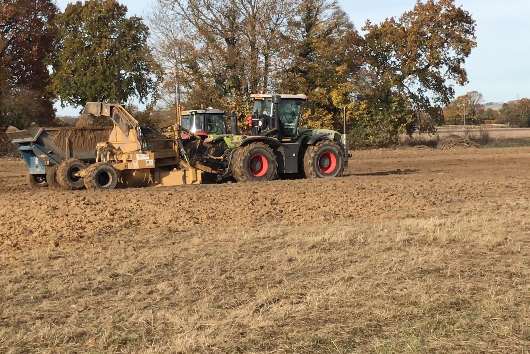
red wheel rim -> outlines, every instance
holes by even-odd
[[[337,157],[334,153],[330,151],[326,151],[321,154],[318,159],[318,166],[321,173],[324,174],[328,175],[333,173],[336,169],[337,165]]]
[[[269,162],[266,156],[260,154],[252,157],[249,162],[251,174],[255,177],[263,177],[267,172],[269,168]]]

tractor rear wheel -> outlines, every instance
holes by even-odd
[[[77,174],[87,166],[81,161],[76,159],[69,159],[60,163],[57,169],[56,174],[56,179],[58,183],[63,189],[77,190],[84,188],[83,179]]]
[[[47,187],[48,185],[46,175],[37,174],[39,175],[31,174],[27,174],[26,179],[28,185],[32,188],[38,188]]]
[[[118,180],[119,178],[118,173],[115,168],[110,165],[106,163],[97,163],[88,167],[85,172],[85,176],[83,180],[85,188],[90,190],[99,189],[115,189],[118,184]]]
[[[308,146],[304,156],[304,173],[307,178],[316,178],[337,177],[342,176],[345,166],[345,158],[341,147],[335,142],[327,140],[323,140],[314,145]]]
[[[232,169],[234,177],[238,182],[263,181],[268,181],[276,179],[278,176],[278,164],[273,150],[267,145],[263,143],[253,143],[246,146],[238,148],[233,155]]]

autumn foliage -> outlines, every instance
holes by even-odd
[[[50,0],[1,0],[0,5],[0,48],[2,52],[0,72],[0,113],[4,122],[17,115],[25,117],[24,125],[38,116],[51,121],[54,115],[52,104],[57,100],[64,104],[83,105],[86,101],[102,100],[126,103],[141,101],[161,107],[174,107],[178,102],[189,108],[213,106],[244,116],[250,109],[250,94],[259,92],[305,93],[310,98],[302,121],[306,126],[342,130],[345,123],[354,140],[369,145],[394,142],[400,133],[432,129],[442,118],[442,109],[455,97],[454,86],[468,83],[464,63],[475,46],[475,23],[470,14],[452,0],[434,0],[418,1],[414,8],[397,17],[391,17],[379,23],[366,22],[360,32],[335,0],[158,0],[150,18],[150,29],[140,17],[127,17],[127,8],[114,0],[91,0],[69,4],[61,14]],[[20,114],[21,106],[34,112]]]
[[[22,127],[34,122],[42,124],[49,124],[56,118],[53,106],[54,93],[49,90],[50,76],[47,66],[54,54],[53,45],[56,34],[54,20],[58,10],[52,0],[1,0],[0,6],[0,126],[17,125]]]
[[[414,8],[398,17],[387,19],[378,25],[367,21],[360,33],[334,0],[158,0],[159,5],[152,22],[157,38],[158,58],[166,69],[166,75],[179,89],[184,101],[192,106],[202,103],[219,106],[227,110],[246,111],[250,92],[263,92],[306,93],[310,100],[304,123],[313,127],[342,129],[345,109],[347,129],[358,133],[358,138],[370,144],[382,141],[394,142],[399,133],[417,129],[430,130],[442,118],[442,109],[454,96],[454,86],[467,83],[465,61],[475,46],[475,23],[470,14],[451,0],[418,2]],[[175,91],[171,86],[166,92],[170,97]],[[181,48],[177,57],[171,48]],[[419,115],[430,117],[426,119],[418,120]]]

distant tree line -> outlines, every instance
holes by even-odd
[[[53,102],[78,105],[97,100],[127,102],[133,99],[146,103],[149,108],[164,106],[173,107],[179,102],[187,107],[213,106],[243,115],[250,111],[250,94],[258,92],[305,93],[310,98],[303,122],[312,127],[342,129],[344,112],[351,137],[360,144],[378,145],[395,142],[399,133],[433,129],[435,124],[443,121],[443,107],[448,106],[455,96],[453,86],[468,83],[464,63],[475,46],[475,23],[470,14],[451,0],[420,0],[410,11],[377,24],[368,21],[359,31],[335,0],[158,0],[148,27],[140,17],[127,17],[127,8],[114,0],[90,0],[70,4],[60,13],[52,0],[0,0],[0,125],[10,124],[25,126],[34,121],[40,124],[50,123],[54,120]]]
[[[507,124],[512,127],[530,127],[530,99],[525,98],[504,103],[501,107],[492,108],[483,103],[483,95],[476,91],[471,91],[464,95],[458,97],[444,108],[444,123],[457,125],[468,124],[472,125],[483,124]]]

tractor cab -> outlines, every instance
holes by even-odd
[[[182,112],[181,121],[180,126],[195,135],[206,137],[210,135],[223,135],[227,134],[227,129],[225,119],[225,111],[209,108],[204,110],[191,110]]]
[[[284,94],[280,95],[260,94],[256,94],[251,96],[254,102],[251,126],[252,131],[252,135],[270,136],[274,136],[281,139],[286,138],[296,138],[298,135],[299,122],[301,117],[303,105],[308,97],[304,95],[292,95]]]

